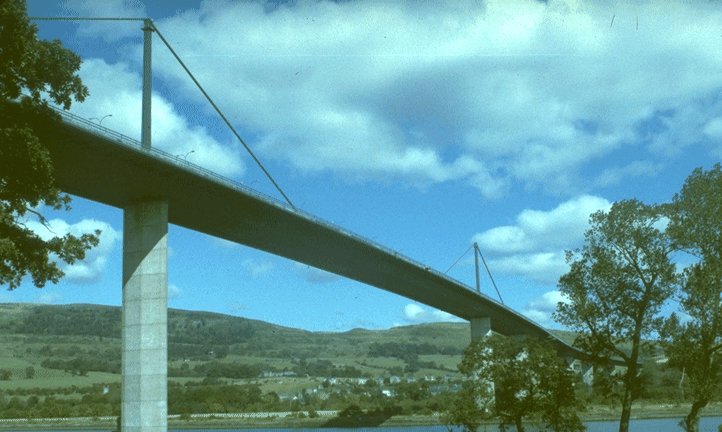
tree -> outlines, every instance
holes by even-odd
[[[574,344],[608,364],[613,357],[621,358],[627,367],[622,376],[623,392],[619,432],[628,432],[632,400],[637,394],[640,353],[646,345],[642,339],[651,336],[660,326],[658,315],[662,305],[673,293],[677,279],[674,266],[670,258],[672,248],[663,230],[664,220],[660,207],[647,205],[635,200],[616,202],[608,212],[599,211],[590,216],[590,227],[585,234],[585,241],[581,250],[566,253],[571,270],[560,278],[559,289],[568,299],[569,303],[559,303],[554,316],[558,322],[580,333]],[[621,349],[622,344],[632,345],[629,350]]]
[[[447,416],[450,424],[463,426],[466,431],[475,431],[483,419],[496,417],[501,425],[514,424],[518,432],[524,431],[524,419],[531,419],[542,422],[547,428],[556,431],[583,431],[584,427],[576,413],[580,407],[577,401],[574,389],[574,374],[546,341],[531,339],[520,339],[491,336],[471,344],[467,349],[459,368],[466,378],[461,391],[452,403]]]
[[[680,193],[676,194],[668,210],[670,222],[668,230],[674,246],[695,256],[698,261],[684,270],[680,306],[688,318],[683,324],[674,313],[667,321],[662,335],[669,364],[685,370],[692,401],[690,410],[683,420],[682,425],[687,432],[699,431],[699,413],[710,401],[719,385],[722,366],[722,219],[722,171],[718,163],[710,170],[695,169],[687,179]]]
[[[55,184],[50,154],[39,138],[33,124],[48,124],[59,120],[48,106],[48,99],[66,109],[70,107],[72,100],[82,101],[89,93],[77,74],[81,61],[77,55],[62,47],[59,41],[38,40],[36,27],[28,22],[25,0],[5,0],[0,3],[0,118],[0,284],[7,284],[10,290],[17,288],[28,273],[37,287],[43,287],[48,281],[57,283],[64,274],[54,258],[70,264],[84,258],[87,250],[98,244],[100,231],[78,237],[69,234],[44,240],[27,226],[28,219],[35,218],[50,230],[45,218],[39,209],[45,206],[55,210],[70,210],[70,197],[61,192]]]

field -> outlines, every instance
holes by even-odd
[[[169,411],[188,420],[191,414],[205,413],[289,411],[299,413],[293,421],[299,424],[315,424],[311,419],[302,419],[306,414],[322,410],[340,410],[353,404],[366,409],[392,407],[407,416],[438,420],[433,414],[443,410],[451,395],[458,390],[461,378],[456,368],[470,339],[470,327],[464,323],[440,323],[400,327],[378,331],[358,329],[342,333],[309,332],[242,318],[211,313],[170,310],[169,315]],[[0,304],[0,418],[118,416],[120,401],[120,308],[91,305],[52,306],[19,304]],[[679,388],[680,372],[655,361],[659,353],[657,348],[645,362],[645,387],[634,407],[637,414],[660,416],[666,413],[682,413],[687,409]],[[618,409],[614,396],[602,396],[592,387],[579,387],[578,394],[587,404],[586,418],[614,418]],[[706,409],[707,414],[719,413],[722,409],[718,402]],[[558,337],[570,342],[575,338],[571,333],[557,332]]]

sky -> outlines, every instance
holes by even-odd
[[[450,276],[470,286],[474,286],[474,258],[468,247],[477,242],[506,304],[544,326],[558,327],[550,317],[560,297],[556,281],[568,270],[563,251],[581,247],[589,215],[630,197],[652,204],[669,201],[695,167],[709,168],[722,158],[722,11],[714,1],[450,1],[446,2],[326,1],[63,1],[27,0],[30,16],[111,17],[150,17],[297,207],[439,270]],[[247,247],[172,226],[169,231],[169,307],[218,312],[316,331],[343,331],[355,328],[381,329],[425,322],[461,320],[423,304]],[[278,194],[156,36],[153,41],[153,145],[281,200]],[[39,37],[58,40],[84,58],[79,74],[91,92],[86,102],[73,104],[71,112],[133,137],[140,137],[142,42],[141,22],[39,21]],[[102,229],[101,242],[82,263],[64,267],[67,275],[61,283],[37,289],[28,281],[15,291],[0,291],[1,302],[121,304],[122,210],[74,197],[72,211],[49,214],[56,234]],[[482,293],[497,298],[489,278],[482,272]]]

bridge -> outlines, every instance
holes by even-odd
[[[492,331],[504,335],[527,335],[552,339],[560,355],[588,360],[588,355],[568,345],[531,320],[508,307],[456,280],[408,257],[268,196],[156,148],[144,148],[141,142],[62,110],[57,110],[63,121],[49,125],[37,125],[41,138],[49,148],[54,165],[57,184],[67,193],[126,210],[124,241],[124,282],[127,286],[133,266],[146,267],[145,277],[162,273],[164,268],[146,269],[153,264],[139,265],[140,257],[128,257],[133,241],[128,225],[134,223],[127,213],[152,211],[147,206],[138,210],[138,204],[161,203],[169,223],[268,252],[376,287],[411,299],[470,321],[473,339]],[[162,293],[156,293],[151,308],[139,306],[147,314],[144,318],[148,323],[158,318],[151,312],[168,306]],[[151,349],[153,343],[164,345],[165,341],[151,338],[146,348]],[[124,291],[124,304],[146,298],[129,299]],[[139,339],[148,338],[144,330],[139,328]],[[152,240],[154,247],[160,239],[161,234]]]
[[[150,34],[157,30],[149,19],[144,19],[144,76],[141,142],[62,110],[57,110],[62,121],[39,121],[33,126],[50,152],[58,186],[65,192],[124,210],[123,260],[122,409],[122,431],[167,431],[167,232],[169,223],[271,253],[400,295],[470,321],[472,339],[480,338],[491,331],[505,335],[526,335],[551,339],[561,356],[587,360],[589,356],[565,343],[534,322],[508,307],[439,272],[381,245],[210,171],[150,146]]]
[[[489,318],[488,330],[505,335],[527,335],[553,339],[562,353],[583,356],[581,352],[561,341],[543,327],[505,305],[434,269],[372,241],[222,176],[156,148],[144,149],[139,141],[62,110],[56,109],[63,121],[44,133],[49,135],[44,139],[51,153],[58,185],[67,193],[122,209],[140,202],[161,201],[168,203],[168,222],[179,226],[277,255],[406,297],[469,321]]]

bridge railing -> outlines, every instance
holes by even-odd
[[[182,166],[195,173],[222,183],[229,186],[258,197],[270,202],[278,206],[293,210],[284,203],[270,196],[251,188],[243,183],[227,178],[199,165],[195,164],[163,150],[155,147],[149,149],[143,148],[142,143],[138,140],[118,132],[54,106],[49,106],[62,117],[63,121],[79,126],[89,132],[118,144],[147,152],[178,165]]]
[[[49,106],[60,115],[63,121],[79,127],[93,134],[109,140],[114,143],[145,152],[200,175],[235,189],[243,193],[251,195],[263,201],[299,215],[317,224],[327,227],[355,240],[373,247],[406,262],[454,283],[476,293],[474,289],[467,285],[422,263],[400,253],[373,240],[354,233],[334,223],[319,218],[307,212],[293,207],[271,196],[262,193],[242,183],[220,175],[210,170],[155,147],[148,149],[143,147],[140,141],[57,107]],[[483,293],[478,293],[489,300],[498,303],[495,299]]]

